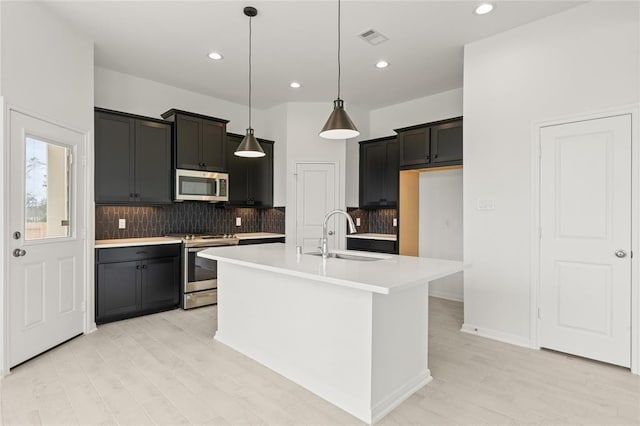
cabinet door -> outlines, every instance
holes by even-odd
[[[430,162],[430,136],[429,127],[425,127],[416,129],[400,132],[398,136],[400,146],[399,153],[400,157],[399,164],[401,166],[416,166],[425,165]]]
[[[387,157],[387,145],[386,141],[364,143],[360,145],[360,207],[373,206],[379,206],[385,197],[385,172]]]
[[[95,120],[95,201],[99,204],[109,203],[122,204],[133,200],[134,187],[133,183],[134,175],[133,167],[134,149],[134,120],[120,115],[101,112],[96,112],[94,116]]]
[[[181,115],[177,115],[175,120],[176,132],[176,164],[177,168],[197,170],[201,169],[201,159],[200,146],[202,135],[202,120],[200,119]]]
[[[150,121],[136,120],[135,133],[135,185],[136,201],[147,203],[168,204],[172,203],[172,174],[171,151],[171,125]]]
[[[225,147],[226,137],[226,126],[221,123],[207,120],[202,120],[201,162],[202,164],[202,169],[209,171],[218,171],[222,172],[226,171]]]
[[[247,203],[248,195],[248,158],[238,157],[233,154],[241,142],[241,138],[234,136],[227,136],[227,143],[228,147],[227,152],[227,171],[229,175],[229,199],[228,204],[237,205],[244,205]]]
[[[140,263],[135,261],[127,262],[98,264],[97,268],[96,291],[96,322],[99,323],[124,318],[135,315],[140,308],[141,295],[139,282],[140,270]]]
[[[398,201],[399,181],[399,144],[397,140],[391,140],[387,142],[387,146],[385,170],[385,191],[382,198],[386,200],[387,205],[397,205]]]
[[[255,158],[247,158],[248,162],[248,204],[263,207],[271,207],[273,204],[273,154],[274,148],[273,143],[262,142],[261,145],[265,153],[265,157]]]
[[[141,264],[142,271],[141,278],[141,310],[154,310],[168,308],[177,307],[179,303],[180,281],[179,269],[180,263],[178,257],[167,257],[165,258],[153,259],[145,261]]]
[[[463,134],[462,120],[454,122],[439,125],[431,127],[432,147],[432,163],[462,164]]]

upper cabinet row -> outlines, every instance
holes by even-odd
[[[398,129],[396,128],[397,136],[376,139],[360,142],[360,166],[359,201],[361,208],[397,207],[398,202],[399,170],[431,168],[457,165],[461,165],[463,160],[462,153],[463,144],[462,123],[462,116],[446,120]]]
[[[242,158],[232,155],[243,137],[226,133],[226,125],[229,121],[173,109],[161,115],[166,121],[95,107],[95,203],[100,204],[136,205],[169,204],[173,202],[174,168],[219,172],[227,172],[229,176],[229,205],[240,206],[273,207],[273,141],[259,140],[267,156],[260,158]]]

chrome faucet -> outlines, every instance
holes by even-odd
[[[349,229],[349,233],[356,233],[357,231],[356,227],[350,215],[346,211],[338,209],[336,209],[327,213],[324,218],[323,225],[323,231],[320,250],[323,258],[327,258],[329,253],[328,246],[327,231],[327,227],[328,219],[335,214],[342,214],[347,218],[348,222]]]

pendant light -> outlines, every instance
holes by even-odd
[[[246,130],[246,134],[245,136],[234,153],[234,155],[242,157],[264,157],[265,154],[261,146],[254,136],[254,130],[251,126],[251,94],[252,84],[251,80],[252,74],[251,72],[252,68],[252,35],[251,18],[257,15],[257,9],[253,7],[245,7],[243,11],[245,15],[249,17],[249,83],[248,88],[249,100],[248,104],[249,108],[249,125]]]
[[[341,63],[340,59],[341,47],[341,9],[340,0],[338,0],[338,38],[337,61],[338,65],[337,98],[334,102],[334,108],[326,123],[319,134],[319,136],[328,139],[346,139],[355,137],[360,134],[356,127],[345,110],[343,101],[340,96]]]

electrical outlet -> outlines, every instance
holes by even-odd
[[[241,218],[242,217],[236,217],[235,223],[237,227],[240,227],[242,223]]]
[[[397,218],[393,218],[393,227],[397,227],[398,225],[398,223]]]
[[[477,210],[495,210],[495,200],[493,199],[477,199]]]
[[[361,224],[361,218],[357,217],[359,218],[356,218],[356,226],[360,226]]]
[[[122,218],[121,217],[118,221],[118,228],[121,229],[126,229],[126,219]]]

